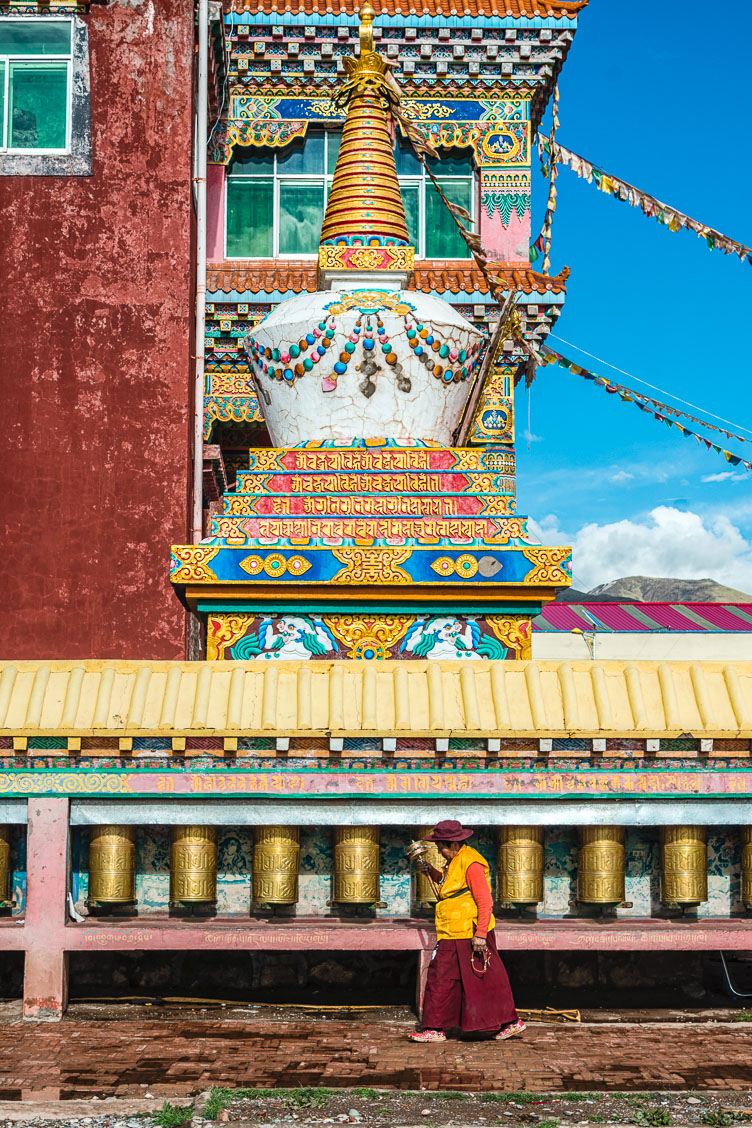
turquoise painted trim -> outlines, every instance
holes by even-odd
[[[392,27],[403,28],[407,25],[427,28],[442,27],[472,28],[477,27],[521,29],[542,28],[577,30],[578,18],[511,17],[459,16],[442,15],[434,17],[423,15],[389,15],[378,13],[378,27]],[[260,14],[256,17],[240,13],[225,13],[224,20],[226,25],[244,25],[253,26],[257,24],[304,27],[309,26],[343,26],[355,28],[359,25],[357,16],[312,13],[301,18],[297,13],[284,13]]]
[[[282,292],[276,290],[269,293],[265,291],[254,292],[250,291],[240,292],[233,290],[228,292],[222,291],[212,291],[207,293],[207,302],[219,304],[243,303],[262,304],[276,304],[299,292],[291,290]],[[474,292],[465,292],[455,293],[432,290],[423,292],[455,305],[466,304],[495,306],[496,304],[488,293]],[[559,293],[536,293],[523,294],[518,304],[554,305],[563,306],[566,295]],[[520,267],[525,267],[530,264],[520,263]],[[250,265],[254,260],[248,260]],[[470,266],[471,260],[467,260]]]
[[[383,604],[354,601],[349,601],[340,608],[327,603],[308,600],[293,599],[285,594],[285,603],[278,613],[283,614],[291,609],[328,614],[350,614],[354,612],[373,613],[391,613],[397,611],[414,614],[436,613],[445,614],[455,610],[462,614],[495,615],[501,614],[538,615],[543,604],[497,604],[493,603],[478,605],[463,603],[459,609],[455,600],[450,603],[416,603],[391,600],[387,609]],[[252,600],[240,600],[231,602],[201,600],[197,604],[197,611],[206,613],[254,611],[267,615],[271,613],[268,603],[259,603]]]

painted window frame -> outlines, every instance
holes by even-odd
[[[285,181],[307,181],[313,183],[322,182],[324,211],[334,174],[325,171],[318,173],[278,173],[278,160],[279,150],[261,150],[274,156],[273,169],[261,170],[255,173],[236,173],[232,175],[227,168],[223,207],[223,250],[225,260],[244,262],[256,262],[271,259],[283,261],[315,261],[318,256],[317,250],[311,253],[280,254],[279,249],[279,236],[281,219],[280,206],[280,182]],[[245,180],[273,180],[272,210],[273,218],[272,251],[270,255],[256,256],[244,256],[228,253],[228,227],[229,189],[230,181]],[[436,256],[426,256],[426,185],[433,187],[422,165],[419,173],[397,175],[400,187],[417,185],[419,196],[419,246],[415,247],[416,259],[430,261],[435,260]],[[478,181],[477,170],[473,168],[469,175],[455,175],[439,172],[439,179],[465,182],[470,184],[470,205],[468,209],[474,226],[478,218]],[[328,154],[329,136],[339,131],[324,129],[325,144],[323,163],[324,170],[328,169]],[[457,258],[471,260],[469,249],[466,254]]]
[[[67,54],[25,55],[3,54],[0,59],[4,64],[4,108],[3,119],[0,123],[0,175],[92,175],[90,74],[89,61],[88,28],[82,18],[74,14],[14,14],[0,16],[0,21],[30,24],[36,22],[66,24],[70,29],[70,49]],[[10,137],[10,108],[9,99],[11,63],[34,63],[40,61],[66,64],[66,144],[64,149],[8,148]]]
[[[308,253],[281,254],[279,250],[281,218],[280,205],[280,186],[283,181],[321,184],[323,203],[322,216],[325,209],[334,174],[327,173],[329,138],[335,131],[323,129],[324,140],[323,171],[315,173],[280,173],[278,159],[286,150],[269,149],[260,150],[273,156],[273,168],[253,173],[236,173],[231,176],[228,167],[226,189],[224,193],[224,257],[233,261],[264,261],[270,258],[285,261],[315,261],[318,257],[318,247],[314,252]],[[272,213],[273,217],[272,250],[270,255],[258,256],[248,256],[230,255],[228,251],[228,228],[229,188],[231,182],[245,180],[272,180]]]

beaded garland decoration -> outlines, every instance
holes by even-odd
[[[375,390],[374,377],[378,371],[375,354],[381,353],[385,362],[393,369],[397,388],[407,394],[413,385],[399,360],[381,315],[384,310],[402,317],[406,337],[415,357],[439,380],[446,384],[464,382],[472,372],[481,346],[477,342],[468,348],[458,348],[440,339],[436,332],[422,323],[416,315],[416,306],[383,294],[370,301],[365,295],[351,294],[339,298],[325,307],[328,317],[322,320],[297,342],[281,348],[264,347],[251,335],[246,343],[255,373],[277,381],[291,383],[311,372],[322,362],[332,344],[337,327],[336,316],[357,307],[359,315],[332,369],[322,377],[322,391],[329,392],[336,390],[338,379],[345,374],[357,354],[359,358],[358,370],[364,378],[360,385],[361,392],[368,399]]]

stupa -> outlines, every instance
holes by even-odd
[[[241,472],[201,546],[174,546],[171,578],[190,606],[206,617],[207,658],[529,658],[531,617],[570,580],[569,549],[538,547],[528,533],[526,519],[515,515],[514,454],[509,448],[452,446],[478,370],[484,334],[442,298],[408,289],[414,263],[390,135],[390,111],[398,96],[373,42],[373,8],[362,8],[359,57],[345,59],[346,79],[340,97],[347,115],[321,233],[318,292],[304,292],[274,307],[245,341],[273,449],[251,449],[249,471]]]
[[[303,293],[278,305],[258,326],[247,343],[257,390],[272,441],[281,448],[315,437],[323,439],[373,438],[387,435],[405,445],[413,438],[450,444],[466,399],[481,346],[482,334],[447,303],[428,294],[404,291],[413,268],[414,250],[409,241],[388,123],[389,106],[397,97],[388,80],[388,66],[373,48],[373,10],[367,5],[361,10],[360,57],[345,59],[347,77],[340,99],[349,107],[321,234],[318,293]]]

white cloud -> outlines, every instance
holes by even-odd
[[[717,473],[706,475],[701,478],[701,483],[714,483],[732,480],[739,481],[743,480],[745,476],[734,471],[723,471]]]
[[[535,434],[527,429],[523,431],[523,436],[525,440],[529,443],[535,443],[543,441],[543,437]]]
[[[634,479],[634,474],[623,470],[621,470],[609,476],[609,481],[613,483],[620,483]]]
[[[752,542],[746,539],[739,528],[725,514],[708,517],[667,506],[654,508],[644,519],[620,521],[602,525],[593,523],[584,526],[573,537],[561,532],[555,517],[548,517],[538,524],[531,522],[531,530],[545,544],[572,544],[576,586],[586,590],[618,578],[635,575],[691,579],[710,578],[725,585],[752,592]]]

